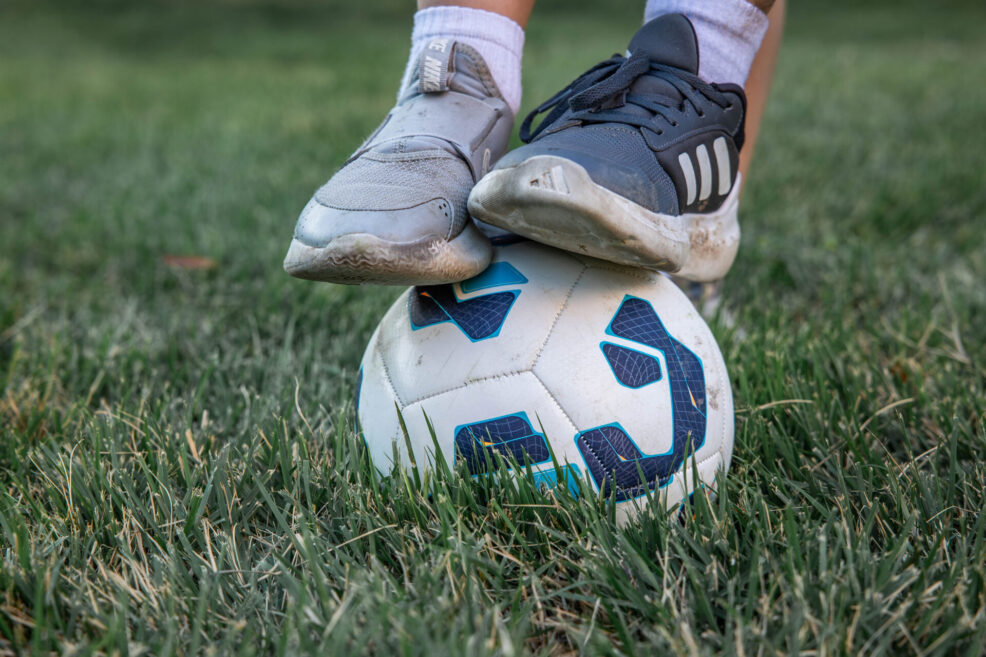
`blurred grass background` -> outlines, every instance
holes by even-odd
[[[0,652],[238,653],[590,654],[982,654],[986,531],[983,519],[986,373],[986,86],[986,7],[980,2],[793,2],[777,76],[741,213],[745,241],[724,293],[735,327],[713,321],[733,378],[738,412],[734,465],[716,500],[682,526],[655,515],[626,533],[612,528],[600,503],[555,499],[524,487],[497,491],[451,478],[433,484],[432,497],[401,481],[374,482],[350,429],[354,375],[366,338],[398,291],[310,284],[288,278],[279,267],[300,207],[390,108],[407,54],[411,9],[406,2],[67,2],[6,0],[0,11]],[[622,48],[640,21],[642,2],[541,2],[531,21],[525,55],[524,108],[532,107],[595,62]]]

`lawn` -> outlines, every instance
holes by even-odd
[[[744,245],[724,288],[726,314],[711,321],[732,377],[736,406],[736,448],[729,476],[683,520],[654,513],[625,529],[615,527],[605,501],[443,475],[426,481],[374,477],[352,425],[355,372],[368,336],[399,290],[322,285],[290,279],[280,268],[298,210],[391,106],[408,46],[409,2],[319,3],[259,0],[62,3],[8,0],[0,7],[0,654],[91,654],[664,655],[980,655],[986,642],[986,187],[986,7],[980,2],[794,2],[772,99],[741,211]],[[526,51],[525,108],[530,108],[593,63],[623,49],[640,18],[640,2],[544,2],[531,23]]]

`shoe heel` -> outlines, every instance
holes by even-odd
[[[690,244],[688,259],[674,275],[696,282],[712,282],[723,278],[734,262],[740,242],[740,229],[738,221],[738,202],[741,179],[738,175],[730,195],[719,211],[709,215],[701,214],[686,215],[681,218],[688,222],[688,232]]]

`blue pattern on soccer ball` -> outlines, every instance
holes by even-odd
[[[686,456],[704,445],[706,428],[706,393],[702,361],[679,341],[670,336],[651,304],[643,299],[626,296],[607,329],[608,334],[645,345],[663,352],[672,404],[673,434],[672,447],[666,454],[648,455],[640,450],[626,431],[616,422],[581,432],[576,437],[576,444],[600,492],[619,501],[630,499],[665,485],[681,467]]]
[[[362,390],[362,386],[364,375],[363,367],[360,367],[358,371],[355,387],[355,400],[354,425],[354,431],[362,440],[365,447],[367,444],[366,438],[361,429],[359,416],[359,412]]]
[[[485,289],[515,285],[521,285],[528,282],[527,278],[508,262],[499,261],[492,263],[481,273],[469,279],[462,281],[459,285],[463,293],[467,294]]]
[[[661,379],[661,367],[659,361],[654,357],[635,350],[604,341],[601,345],[602,351],[614,374],[622,385],[632,388],[640,388]]]
[[[355,410],[358,415],[360,402],[362,382],[363,380],[363,368],[359,367],[355,388]]]
[[[474,342],[498,336],[520,290],[509,290],[459,300],[454,285],[415,286],[409,295],[408,308],[411,325],[414,330],[450,321]],[[525,284],[528,280],[508,262],[496,262],[479,275],[459,284],[461,290],[468,292],[496,287]]]
[[[497,466],[493,453],[512,458],[521,464],[528,462],[533,465],[549,461],[551,456],[545,435],[534,430],[526,414],[520,411],[514,414],[459,426],[454,429],[456,457],[465,459],[470,473],[474,475],[495,470]]]

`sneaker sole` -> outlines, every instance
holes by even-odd
[[[461,281],[481,273],[492,259],[492,249],[489,239],[470,221],[459,235],[451,240],[429,238],[407,243],[394,243],[370,234],[350,234],[336,238],[323,247],[314,247],[293,238],[284,262],[284,270],[291,275],[303,279],[344,284],[417,285],[449,283]]]
[[[570,251],[622,264],[669,272],[694,281],[714,281],[723,277],[735,259],[740,237],[737,215],[740,181],[739,176],[723,206],[713,213],[672,216],[653,212],[595,183],[583,167],[568,159],[552,156],[535,156],[511,168],[493,170],[481,179],[469,196],[468,209],[475,218],[537,241]]]

